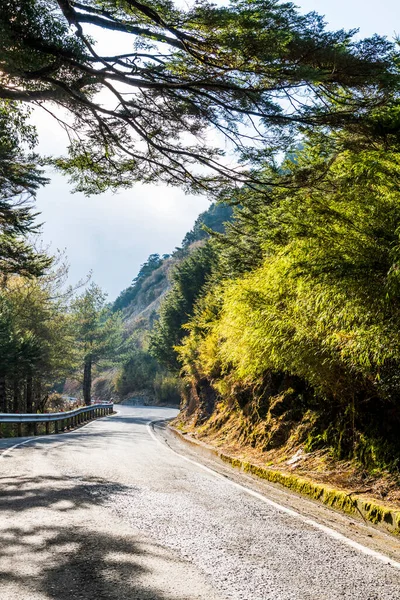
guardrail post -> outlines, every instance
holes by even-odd
[[[20,421],[17,425],[17,433],[18,437],[22,437],[22,424]]]
[[[33,424],[33,435],[36,436],[38,432],[37,431],[37,423],[36,420]]]
[[[45,429],[46,435],[49,435],[50,431],[50,422],[48,421],[46,421],[45,425]]]
[[[59,424],[57,420],[53,423],[55,423],[55,434],[58,434],[59,430]]]

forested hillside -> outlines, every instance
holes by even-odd
[[[267,460],[282,461],[299,450],[307,458],[322,452],[326,459],[353,459],[366,470],[385,469],[397,473],[400,457],[399,429],[400,425],[400,302],[399,238],[400,224],[400,111],[396,93],[387,104],[359,119],[353,132],[324,135],[305,134],[301,148],[287,156],[278,169],[264,168],[272,184],[268,191],[245,187],[237,194],[233,220],[228,224],[226,234],[213,237],[181,264],[173,288],[164,299],[150,344],[159,361],[184,377],[183,391],[185,400],[182,422],[196,427],[199,435],[234,445],[240,443],[261,449]]]
[[[121,311],[123,323],[123,341],[119,367],[102,371],[94,382],[94,394],[98,397],[108,398],[112,396],[122,399],[131,396],[141,396],[149,402],[180,404],[181,379],[177,370],[177,363],[168,345],[165,349],[166,357],[171,357],[172,369],[167,358],[162,364],[149,350],[150,335],[159,317],[160,304],[172,285],[174,287],[189,263],[199,265],[199,261],[192,258],[204,254],[203,246],[212,233],[224,233],[225,223],[232,218],[232,208],[225,204],[211,204],[208,210],[199,215],[192,229],[185,236],[181,245],[170,255],[152,254],[141,267],[138,274],[133,280],[131,285],[122,292],[115,301],[112,309],[115,313]],[[198,283],[190,272],[183,288],[185,295],[198,288]],[[192,306],[183,305],[182,300],[177,309],[177,318],[184,323],[185,316]],[[204,268],[203,263],[200,268],[201,278]]]

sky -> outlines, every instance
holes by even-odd
[[[72,187],[63,175],[50,172],[51,183],[39,191],[36,205],[41,213],[39,221],[43,223],[42,236],[45,245],[52,251],[65,250],[70,266],[70,283],[74,283],[83,278],[91,271],[93,280],[109,294],[109,300],[113,300],[135,277],[142,263],[153,253],[163,254],[172,252],[181,242],[186,232],[191,229],[197,216],[210,205],[205,197],[186,195],[182,190],[162,185],[137,185],[116,194],[110,192],[88,198],[79,193],[72,194]],[[393,38],[400,30],[400,0],[302,0],[295,2],[302,12],[316,11],[325,15],[330,29],[346,29],[359,28],[362,38],[377,33]],[[62,155],[66,142],[62,132],[50,116],[43,114],[36,114],[33,119],[39,134],[39,151],[44,154]]]

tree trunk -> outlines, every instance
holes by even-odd
[[[0,376],[0,412],[2,413],[6,413],[7,411],[7,405],[6,384],[6,380],[5,376]]]
[[[13,413],[16,413],[20,411],[20,391],[18,383],[18,381],[15,377],[13,384]]]
[[[41,413],[45,411],[45,400],[42,396],[42,381],[40,377],[35,379],[35,383],[34,387],[35,391],[35,406],[37,410]]]
[[[26,388],[26,407],[27,413],[32,413],[33,411],[33,379],[31,374],[30,373],[27,377]]]
[[[91,403],[91,396],[92,374],[92,357],[90,356],[86,358],[84,365],[83,391],[85,405],[89,406]]]

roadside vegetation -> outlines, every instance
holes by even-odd
[[[68,268],[62,255],[50,256],[47,251],[40,249],[39,229],[34,204],[36,192],[48,182],[40,166],[40,158],[32,151],[36,141],[35,132],[18,112],[16,104],[4,101],[0,108],[0,382],[0,412],[42,412],[48,409],[59,409],[68,405],[54,392],[61,392],[67,376],[79,377],[81,364],[86,373],[86,403],[90,403],[90,381],[88,365],[116,350],[119,324],[117,314],[108,316],[104,295],[94,284],[78,297],[79,285],[74,289],[66,285]]]
[[[399,392],[399,229],[400,225],[398,107],[394,104],[370,118],[381,125],[364,137],[342,136],[305,140],[296,153],[289,156],[274,175],[275,186],[268,193],[268,203],[252,190],[243,190],[225,236],[215,236],[206,244],[213,258],[212,267],[198,255],[204,273],[184,323],[177,323],[169,308],[180,301],[181,289],[175,285],[161,308],[161,316],[153,334],[154,354],[165,363],[163,344],[169,344],[186,383],[186,415],[204,432],[217,432],[234,443],[233,437],[283,461],[301,447],[306,454],[326,448],[335,459],[357,461],[365,470],[385,469],[398,474],[400,454],[398,431],[400,423]],[[293,182],[304,180],[304,170],[310,183],[289,189],[282,183],[290,173]],[[183,273],[188,262],[179,268]],[[194,252],[189,261],[197,260]]]

